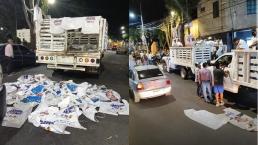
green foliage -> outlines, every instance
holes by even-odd
[[[46,14],[47,14],[48,10],[48,4],[47,0],[41,0],[40,2],[40,6],[42,10],[43,13]]]
[[[171,10],[176,11],[178,15],[182,16],[183,14],[184,18],[185,18],[189,16],[194,10],[194,9],[198,7],[197,6],[200,0],[165,0],[166,8],[171,11]],[[187,11],[187,7],[188,9],[188,14]]]
[[[129,40],[134,41],[139,41],[137,40],[141,39],[141,31],[138,29],[130,27],[129,30]]]

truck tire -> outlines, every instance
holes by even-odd
[[[188,73],[186,68],[182,67],[180,70],[180,74],[181,78],[186,79],[187,79]]]

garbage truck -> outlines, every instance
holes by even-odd
[[[108,41],[108,24],[106,19],[100,16],[71,17],[56,18],[52,18],[49,16],[42,19],[38,18],[34,19],[36,24],[36,62],[42,64],[46,64],[48,69],[59,70],[69,70],[82,71],[99,75],[101,71],[102,63],[102,58],[103,58],[105,49],[107,49]]]

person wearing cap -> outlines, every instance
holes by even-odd
[[[252,36],[253,36],[251,40],[251,45],[248,47],[253,50],[258,50],[258,46],[256,45],[258,45],[258,41],[257,34],[256,30],[253,30],[252,32]]]

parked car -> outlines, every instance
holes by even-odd
[[[128,48],[124,47],[119,47],[121,48],[117,48],[116,53],[117,54],[127,54],[128,52]]]
[[[36,56],[34,52],[22,45],[16,44],[13,45],[14,56],[13,63],[15,68],[20,67],[34,65],[36,64]],[[0,63],[2,64],[3,61],[5,48],[6,44],[0,44]]]
[[[116,51],[117,50],[117,46],[115,45],[113,45],[112,48],[113,51]]]
[[[131,67],[129,71],[129,84],[130,88],[129,91],[130,93],[133,97],[135,102],[140,102],[141,99],[145,99],[157,97],[165,95],[166,96],[170,96],[172,87],[171,86],[171,80],[168,78],[166,76],[159,68],[158,66],[152,65],[141,65],[143,66],[139,66]]]

